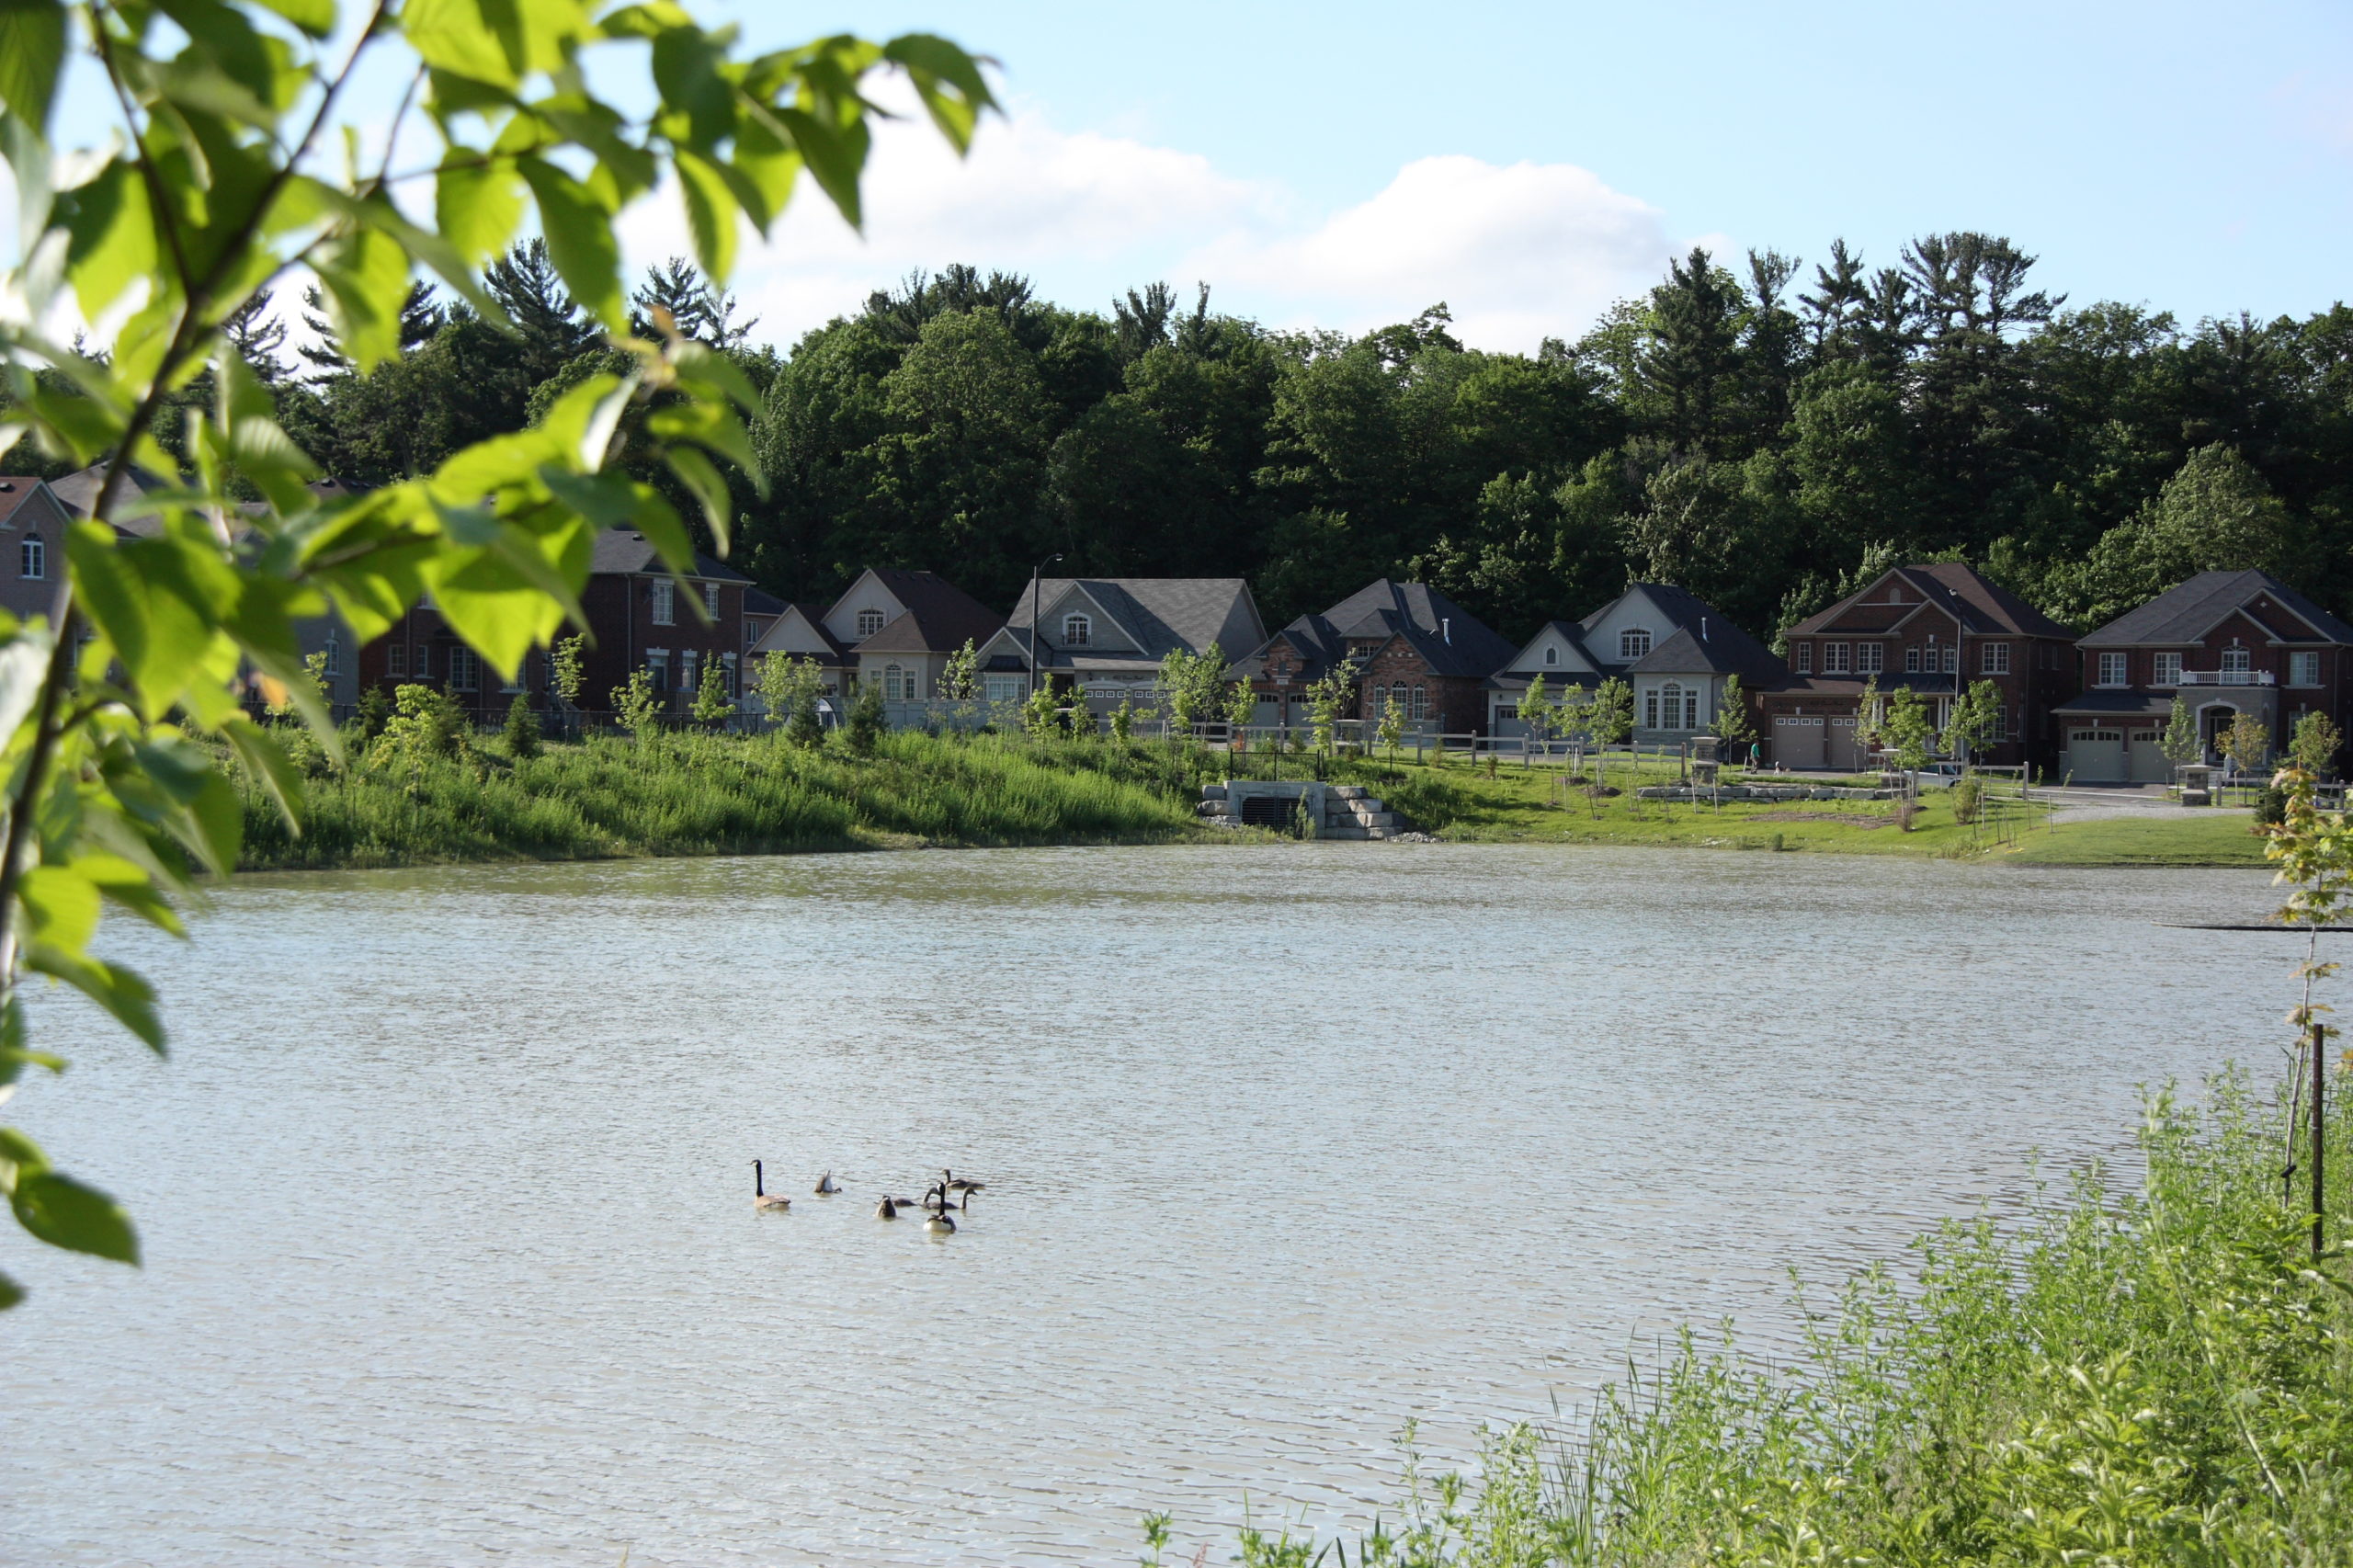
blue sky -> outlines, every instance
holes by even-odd
[[[2183,4],[1758,5],[1271,5],[1205,0],[1180,6],[890,0],[854,8],[689,0],[706,18],[733,18],[763,48],[833,30],[939,30],[998,60],[1009,116],[987,122],[972,159],[959,165],[914,121],[883,134],[870,170],[869,231],[852,236],[810,191],[767,245],[750,245],[735,287],[766,336],[788,342],[913,268],[959,261],[1026,271],[1048,298],[1098,309],[1129,285],[1211,282],[1217,304],[1279,324],[1362,330],[1448,301],[1465,338],[1482,347],[1530,350],[1546,335],[1573,336],[1696,242],[1728,256],[1767,245],[1813,262],[1841,234],[1882,264],[1915,233],[1965,226],[2006,234],[2041,260],[2037,281],[2079,303],[2115,298],[2199,317],[2313,312],[2343,297],[2353,225],[2353,5],[2290,0],[2200,7]],[[647,263],[688,248],[674,202],[657,196],[621,221],[631,258]],[[67,96],[66,142],[108,117],[92,79]],[[399,75],[390,70],[350,102],[381,122]]]
[[[1477,335],[1513,348],[1584,326],[1600,301],[1643,287],[1667,253],[1698,240],[1735,250],[1767,244],[1813,260],[1841,233],[1882,262],[1912,233],[1965,226],[2006,233],[2042,259],[2039,279],[2080,302],[2116,297],[2196,317],[2238,311],[2308,312],[2342,297],[2353,222],[2353,8],[2341,4],[1822,5],[1256,5],[892,4],[843,13],[745,4],[722,6],[761,42],[835,26],[939,30],[999,58],[1015,119],[995,126],[950,218],[892,212],[889,192],[940,205],[918,151],[885,142],[874,175],[884,201],[868,242],[855,253],[806,228],[764,256],[745,283],[780,324],[801,324],[862,254],[873,277],[954,258],[1021,267],[1052,297],[1093,304],[1131,281],[1208,278],[1223,303],[1284,322],[1361,327],[1447,297]],[[1109,205],[1120,233],[1096,233],[1084,208]],[[1395,191],[1402,171],[1443,159]]]

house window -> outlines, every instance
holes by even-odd
[[[2010,673],[2011,650],[2007,643],[1989,642],[1982,645],[1981,663],[1981,674],[1992,676],[2005,676]]]
[[[702,585],[702,590],[706,610],[710,617],[717,618],[720,612],[721,585],[714,582],[707,582]]]
[[[1847,673],[1850,669],[1850,645],[1845,642],[1825,642],[1823,647],[1823,669],[1824,673]]]
[[[529,654],[525,660],[518,664],[514,676],[503,678],[500,689],[503,694],[520,694],[528,691]]]
[[[1404,682],[1398,682],[1392,685],[1389,690],[1390,700],[1393,701],[1402,715],[1408,710],[1409,696],[1407,687]]]
[[[1811,673],[1813,665],[1813,645],[1809,642],[1802,642],[1795,645],[1796,667],[1797,673]]]
[[[431,675],[430,644],[420,644],[415,648],[415,676],[420,680],[430,680]]]
[[[741,689],[738,675],[738,656],[732,652],[721,654],[724,688],[731,698],[740,695]]]
[[[699,683],[699,663],[700,655],[699,650],[689,649],[679,652],[679,689],[683,692],[696,692]]]
[[[1086,615],[1074,613],[1065,617],[1063,629],[1063,641],[1066,647],[1085,647],[1089,645],[1091,637],[1091,619]]]
[[[1425,686],[1417,684],[1412,687],[1409,717],[1416,722],[1428,718],[1427,694]]]
[[[1990,742],[1996,743],[2006,742],[2010,737],[2009,710],[2006,705],[1996,704],[1992,712],[1988,738]]]
[[[1559,660],[1559,649],[1554,646],[1548,646],[1544,652],[1544,664],[1548,666],[1557,666]]]
[[[857,637],[861,641],[876,634],[881,630],[885,622],[884,613],[878,608],[866,608],[858,611],[856,618]]]
[[[1922,666],[1922,649],[1916,645],[1910,645],[1905,648],[1904,667],[1905,673],[1920,673]]]
[[[2245,647],[2234,646],[2221,651],[2221,672],[2227,676],[2244,676],[2251,672],[2251,652]]]
[[[2317,687],[2320,683],[2320,654],[2316,652],[2292,652],[2289,656],[2289,685],[2296,687]]]
[[[1875,642],[1856,644],[1856,666],[1859,673],[1876,674],[1883,669],[1883,646]]]
[[[658,697],[666,696],[670,690],[670,655],[667,650],[649,649],[646,653],[646,667],[654,693]]]
[[[478,690],[480,683],[480,660],[471,649],[456,645],[450,650],[449,685],[453,691],[471,692]]]
[[[20,547],[20,575],[26,579],[38,580],[45,578],[45,544],[37,533],[23,539]]]
[[[901,665],[892,664],[886,666],[883,673],[884,696],[888,700],[896,701],[912,699],[911,684],[905,680],[905,673]]]
[[[1620,656],[1621,661],[1633,661],[1647,655],[1652,646],[1652,634],[1645,629],[1629,629],[1621,631],[1620,639]]]
[[[743,621],[743,639],[745,651],[747,654],[756,650],[758,642],[765,634],[769,623],[766,618],[745,616]]]
[[[675,625],[675,585],[671,580],[665,578],[654,581],[651,585],[652,624],[658,626]]]
[[[1656,730],[1659,726],[1659,692],[1654,688],[1645,692],[1644,704],[1644,729]]]
[[[1950,674],[1957,674],[1959,663],[1959,644],[1945,644],[1942,651],[1942,673]]]
[[[2097,684],[2101,687],[2120,687],[2127,684],[2127,655],[2120,652],[2104,652],[2098,654]]]
[[[406,674],[406,645],[403,643],[389,644],[386,651],[386,673],[389,677],[404,677]]]
[[[324,668],[325,674],[331,677],[341,675],[340,642],[337,629],[331,625],[327,631],[323,651],[324,654]]]
[[[2182,670],[2183,655],[2177,652],[2154,653],[2153,684],[2161,687],[2171,687],[2179,685]]]
[[[1017,675],[991,674],[983,676],[983,694],[986,700],[993,704],[1022,701],[1024,694],[1024,677]]]

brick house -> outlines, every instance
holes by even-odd
[[[740,698],[743,689],[744,608],[750,580],[714,558],[699,554],[683,584],[671,578],[652,544],[638,530],[617,527],[600,532],[594,543],[590,576],[580,597],[591,643],[584,650],[581,707],[591,713],[610,710],[611,694],[637,669],[646,670],[672,710],[689,705],[707,661],[718,661],[729,696]],[[551,706],[547,653],[528,654],[514,684],[504,683],[458,638],[428,599],[413,608],[359,654],[359,680],[388,691],[404,683],[438,686],[483,722],[501,716],[517,693],[526,695],[536,709]],[[703,614],[684,600],[690,595],[700,603]]]
[[[1955,696],[1981,680],[1991,682],[2001,694],[1998,723],[1979,760],[1997,765],[2047,765],[2055,759],[2054,709],[2075,690],[2074,634],[1965,563],[1937,562],[1893,567],[1840,602],[1785,630],[1790,684],[1762,698],[1758,721],[1774,761],[1789,767],[1850,770],[1869,765],[1855,744],[1856,711],[1862,690],[1874,678],[1881,693],[1905,687],[1920,694],[1939,731],[1945,726]]]
[[[2208,763],[2221,761],[2217,737],[2245,712],[2263,722],[2276,752],[2284,747],[2296,722],[2308,712],[2325,712],[2341,729],[2353,722],[2353,628],[2268,574],[2249,570],[2204,572],[2077,641],[2083,690],[2056,710],[2063,742],[2061,770],[2082,782],[2166,782],[2173,767],[2157,744],[2177,697],[2194,717]]]
[[[0,606],[21,619],[49,616],[53,609],[56,586],[64,574],[63,530],[75,515],[45,482],[35,477],[0,476]]]
[[[1608,677],[1626,681],[1633,697],[1633,744],[1677,744],[1713,729],[1730,677],[1736,676],[1750,695],[1784,685],[1790,674],[1779,659],[1711,606],[1677,585],[1638,583],[1580,622],[1551,621],[1486,682],[1492,734],[1513,737],[1526,733],[1518,708],[1531,681],[1540,676],[1554,695],[1572,688],[1589,690]]]
[[[1305,689],[1346,660],[1357,666],[1355,708],[1347,716],[1378,719],[1392,697],[1410,723],[1448,733],[1488,733],[1487,678],[1513,659],[1513,645],[1438,591],[1418,583],[1399,583],[1380,579],[1319,614],[1302,616],[1267,639],[1236,665],[1236,673],[1250,681],[1257,698],[1254,722],[1273,727],[1303,728],[1309,722]]]

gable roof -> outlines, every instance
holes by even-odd
[[[2091,648],[2197,642],[2235,609],[2245,614],[2281,641],[2353,644],[2353,628],[2265,572],[2251,570],[2203,572],[2082,638],[2079,645]],[[2257,608],[2265,598],[2287,615],[2261,613]],[[2290,617],[2304,624],[2300,628],[2287,626]]]
[[[1654,674],[1707,673],[1738,676],[1754,689],[1780,685],[1790,677],[1785,663],[1727,619],[1712,612],[1700,618],[1697,629],[1682,627],[1630,666],[1630,673]]]
[[[1256,648],[1265,639],[1263,623],[1245,581],[1239,578],[1040,578],[1034,600],[1042,612],[1074,588],[1086,596],[1120,627],[1144,657],[1154,663],[1176,647],[1199,654],[1214,642],[1231,658],[1236,651]],[[1026,588],[1002,624],[1008,630],[1027,630],[1030,624],[1032,594]],[[1047,650],[1041,649],[1041,662],[1050,662]]]
[[[1347,658],[1351,641],[1403,639],[1436,675],[1483,679],[1513,662],[1519,650],[1439,591],[1419,583],[1397,583],[1382,577],[1325,610],[1301,617],[1256,647],[1245,663],[1251,674],[1263,667],[1263,656],[1279,641],[1301,653],[1305,677],[1315,679]]]
[[[1004,622],[1004,619],[935,572],[892,568],[869,568],[858,580],[871,575],[903,607],[903,613],[885,623],[877,632],[856,644],[857,648],[893,652],[955,651],[967,641],[984,642]]]
[[[666,574],[654,544],[641,531],[619,526],[600,531],[594,542],[591,569],[593,574]],[[690,576],[724,582],[749,583],[751,579],[710,556],[697,552]]]
[[[1893,567],[1846,598],[1785,630],[1784,636],[1848,633],[1867,636],[1892,632],[1924,605],[1934,606],[1957,618],[1963,631],[1971,634],[2010,635],[2074,640],[2071,631],[1963,562],[1927,562]],[[1916,601],[1893,606],[1875,594],[1893,581],[1910,590]]]
[[[47,485],[45,481],[34,476],[0,476],[0,527],[15,528],[17,513]],[[56,497],[53,489],[50,492],[52,499],[63,500]]]

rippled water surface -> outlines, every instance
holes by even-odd
[[[1736,1315],[1764,1345],[1786,1330],[1784,1266],[1830,1278],[1944,1214],[2020,1198],[2030,1147],[2063,1165],[2120,1145],[2138,1082],[2273,1058],[2291,961],[2283,938],[2164,929],[2156,921],[2246,919],[2273,902],[2259,873],[2043,871],[1793,855],[1314,845],[884,855],[248,879],[218,899],[192,946],[135,943],[176,1023],[175,1060],[152,1063],[60,1004],[40,1018],[82,1062],[10,1108],[66,1166],[105,1182],[138,1214],[150,1260],[139,1273],[0,1243],[35,1299],[0,1322],[0,1561],[77,1564],[617,1564],[1132,1562],[1138,1515],[1168,1507],[1188,1549],[1250,1499],[1361,1523],[1388,1491],[1397,1426],[1419,1415],[1443,1451],[1480,1419],[1546,1413],[1594,1385],[1630,1346],[1679,1320]],[[874,1220],[872,1199],[949,1164],[989,1184],[954,1238]],[[751,1212],[752,1157],[795,1199],[789,1216]],[[808,1196],[828,1166],[846,1195]]]

